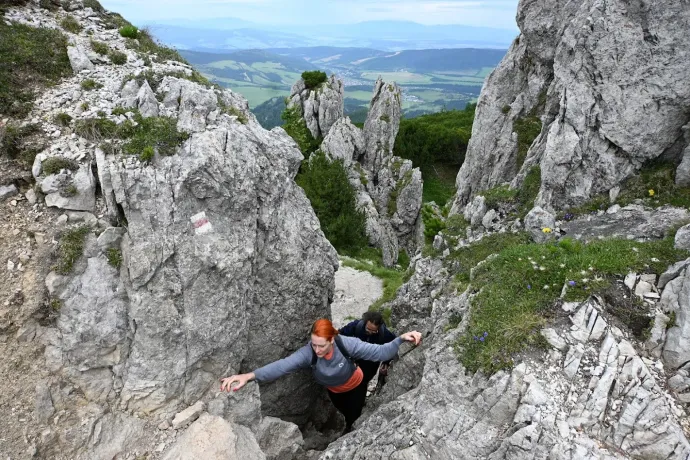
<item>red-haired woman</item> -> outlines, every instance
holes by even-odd
[[[346,422],[345,432],[349,432],[354,422],[360,415],[365,401],[367,388],[363,381],[363,371],[355,364],[354,359],[378,362],[390,361],[397,354],[399,346],[406,340],[417,345],[421,343],[422,337],[420,333],[415,331],[405,333],[391,342],[383,345],[370,344],[353,337],[338,337],[339,332],[328,319],[319,319],[312,325],[310,342],[288,357],[269,364],[249,373],[230,376],[221,380],[221,391],[237,391],[250,381],[255,380],[261,383],[273,381],[282,376],[311,367],[315,379],[318,383],[327,387],[329,396],[335,407],[344,415]],[[233,382],[238,384],[232,388]]]

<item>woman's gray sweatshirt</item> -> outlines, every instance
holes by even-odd
[[[334,341],[333,346],[333,354],[332,359],[318,358],[313,371],[314,378],[319,384],[329,387],[337,386],[346,383],[355,371],[355,365],[341,353]],[[269,382],[277,379],[282,376],[311,367],[313,352],[310,342],[291,355],[262,367],[254,371],[256,380],[261,383]],[[391,360],[396,356],[399,347],[404,341],[399,337],[389,343],[382,345],[370,344],[353,337],[341,336],[343,346],[353,359],[379,362]]]

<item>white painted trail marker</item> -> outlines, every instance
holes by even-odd
[[[213,229],[211,224],[207,218],[205,212],[201,212],[191,217],[191,221],[193,225],[195,230],[195,234],[198,235],[208,233],[212,231]]]

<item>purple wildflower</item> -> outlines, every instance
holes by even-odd
[[[576,284],[577,283],[573,280],[570,280],[568,283],[568,284],[570,287],[574,287]]]
[[[527,289],[531,289],[531,284],[528,284],[527,287]]]
[[[485,341],[485,337],[483,336],[478,339],[483,342]]]
[[[479,338],[478,336],[474,336],[474,340],[476,341],[480,339]]]
[[[483,335],[485,337],[489,336],[488,335],[488,332],[485,331]]]

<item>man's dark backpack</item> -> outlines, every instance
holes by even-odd
[[[339,335],[334,336],[334,341],[340,352],[345,358],[352,362],[356,367],[356,363],[353,357],[349,353],[343,344],[342,339]],[[312,369],[315,368],[318,358],[318,357],[312,347],[312,356],[311,365]]]

